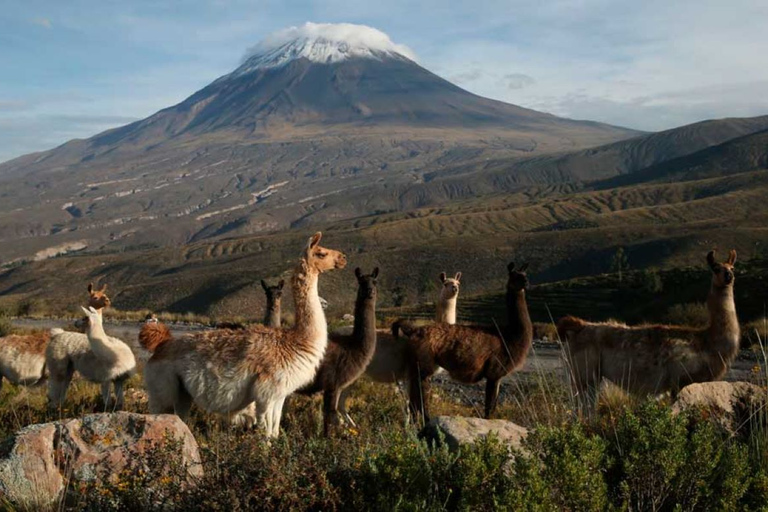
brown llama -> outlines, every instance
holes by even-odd
[[[161,323],[144,324],[139,336],[140,344],[153,354],[145,366],[144,375],[151,413],[175,413],[185,420],[193,401],[204,410],[225,416],[241,416],[251,410],[255,411],[255,419],[269,437],[277,437],[285,398],[294,391],[312,381],[325,352],[328,338],[326,320],[318,295],[318,278],[322,272],[346,267],[346,256],[340,252],[320,247],[321,236],[319,232],[310,238],[294,271],[292,288],[294,297],[296,321],[292,329],[269,328],[262,325],[253,325],[241,330],[221,329],[174,337]]]
[[[485,418],[489,418],[495,410],[502,378],[520,368],[524,363],[532,343],[533,328],[529,315],[525,295],[528,279],[526,275],[527,263],[516,269],[513,262],[508,267],[508,279],[506,293],[507,321],[504,326],[483,327],[440,324],[418,327],[405,323],[398,326],[408,338],[409,360],[409,394],[410,410],[414,419],[420,414],[428,421],[429,380],[438,368],[442,368],[455,380],[465,383],[475,383],[486,379]]]
[[[376,267],[370,275],[363,275],[359,267],[355,269],[358,287],[354,313],[354,324],[352,333],[348,335],[333,333],[329,335],[327,350],[313,382],[309,385],[297,391],[304,395],[312,395],[323,391],[324,435],[329,436],[332,425],[338,423],[339,401],[342,393],[362,375],[372,358],[376,345],[376,315],[375,308],[377,297],[377,279],[380,269]],[[354,425],[344,406],[341,411],[347,421]]]
[[[734,302],[734,277],[733,266],[736,260],[736,251],[732,250],[726,262],[716,263],[713,250],[705,258],[712,273],[711,285],[707,300],[709,315],[709,325],[703,329],[682,326],[654,325],[629,326],[615,323],[593,323],[572,317],[565,317],[558,322],[558,333],[562,342],[567,344],[574,388],[579,392],[594,392],[604,378],[628,391],[638,394],[660,394],[668,391],[675,395],[683,387],[691,383],[718,380],[724,376],[739,349],[740,330]]]
[[[264,325],[270,327],[281,327],[281,306],[284,284],[285,284],[282,278],[277,284],[270,286],[263,280],[261,280],[261,285],[265,292],[267,299]]]

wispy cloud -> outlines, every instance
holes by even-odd
[[[47,18],[41,17],[37,17],[39,18],[35,18],[31,19],[31,22],[36,25],[39,26],[43,27],[47,29],[51,29],[53,26],[51,20]]]

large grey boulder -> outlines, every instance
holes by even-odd
[[[32,510],[49,508],[61,500],[71,481],[88,481],[113,479],[150,449],[164,446],[171,440],[179,444],[181,460],[191,480],[203,475],[197,443],[185,423],[174,415],[145,415],[123,412],[86,415],[81,419],[68,419],[50,423],[28,426],[0,444],[0,497],[19,507]]]
[[[438,431],[442,432],[445,442],[452,450],[456,450],[463,446],[474,443],[492,433],[502,442],[508,444],[511,448],[520,449],[522,442],[528,434],[528,429],[506,420],[489,420],[478,418],[455,416],[438,416],[432,418],[419,435],[427,439],[434,440],[438,439]]]

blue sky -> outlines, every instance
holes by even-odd
[[[308,21],[361,23],[377,28],[414,51],[422,65],[475,93],[564,116],[596,120],[648,130],[669,128],[708,118],[768,114],[768,3],[764,0],[664,0],[541,0],[537,2],[511,0],[437,1],[363,1],[129,0],[27,0],[20,2],[6,0],[0,4],[0,156],[1,161],[130,122],[178,102],[238,65],[246,49],[273,31]]]

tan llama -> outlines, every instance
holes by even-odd
[[[474,383],[486,379],[485,417],[489,418],[495,409],[502,378],[521,367],[524,363],[532,343],[533,329],[529,315],[525,295],[528,280],[526,275],[527,263],[516,270],[513,262],[508,267],[508,278],[506,294],[507,322],[503,327],[482,327],[439,324],[417,327],[405,323],[398,326],[408,338],[409,400],[412,417],[423,415],[426,422],[428,415],[429,379],[441,367],[455,380],[465,383]]]
[[[736,260],[736,251],[732,250],[726,262],[717,263],[711,250],[706,259],[712,273],[711,285],[707,300],[710,324],[705,328],[694,328],[682,326],[654,325],[629,326],[613,323],[593,323],[572,317],[565,317],[558,322],[558,331],[561,341],[566,343],[569,354],[573,385],[579,392],[594,391],[604,377],[628,391],[639,394],[658,394],[669,391],[674,394],[687,384],[722,379],[739,349],[740,331],[733,296],[734,280],[733,266]]]
[[[153,353],[143,372],[149,397],[149,408],[152,413],[176,413],[185,420],[193,401],[204,410],[226,416],[244,416],[255,401],[256,420],[270,438],[278,436],[283,404],[286,396],[312,381],[325,352],[328,338],[326,320],[318,295],[318,278],[322,272],[346,267],[346,255],[319,245],[322,235],[318,232],[310,238],[294,272],[292,286],[294,298],[296,321],[293,329],[280,329],[256,325],[240,330],[213,330],[174,338],[163,324],[145,324],[138,338],[144,348]]]
[[[16,385],[34,385],[41,384],[45,381],[47,372],[45,358],[46,348],[50,338],[50,331],[45,331],[37,333],[24,335],[11,335],[0,338],[0,388],[3,378]],[[109,306],[111,301],[106,295],[106,284],[102,286],[101,290],[95,290],[92,283],[88,285],[89,299],[89,306],[97,309]]]
[[[282,279],[275,285],[270,286],[263,280],[261,280],[261,285],[265,292],[267,299],[264,325],[268,327],[281,327],[281,306],[284,284],[284,280]]]

